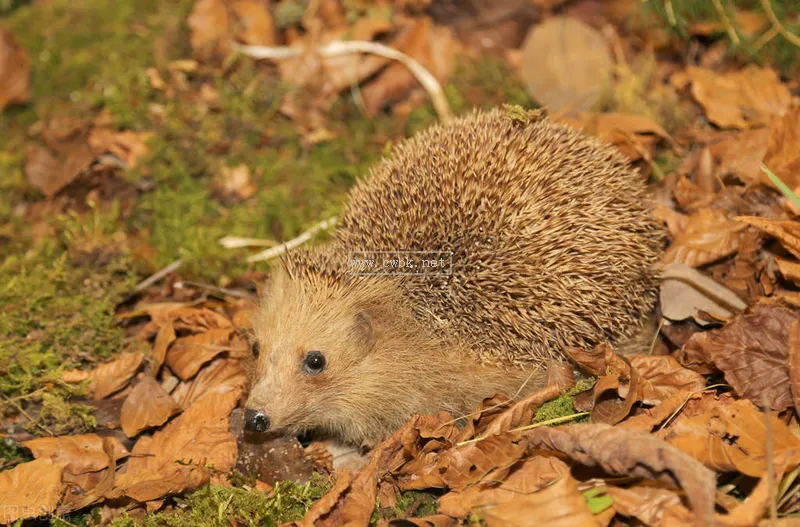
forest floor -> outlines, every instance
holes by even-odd
[[[454,3],[434,0],[391,2],[260,0],[0,0],[0,409],[0,522],[64,525],[338,525],[350,520],[361,525],[403,519],[419,525],[524,525],[532,517],[557,525],[709,524],[753,526],[766,517],[789,524],[800,511],[800,430],[796,408],[800,390],[800,199],[800,82],[800,13],[777,2],[716,2],[556,0]],[[246,382],[242,361],[250,357],[248,314],[272,263],[247,259],[337,215],[352,184],[398,141],[447,117],[404,65],[370,53],[321,57],[310,51],[326,43],[350,40],[384,43],[419,61],[442,85],[446,111],[454,114],[506,104],[547,108],[551,116],[617,146],[648,179],[669,236],[658,312],[659,336],[642,356],[622,360],[608,346],[576,351],[571,357],[593,380],[578,382],[554,365],[549,387],[520,402],[492,394],[461,429],[444,416],[420,416],[372,452],[369,464],[354,473],[332,470],[330,455],[319,442],[303,447],[295,440],[249,445],[240,425]],[[235,49],[231,42],[308,50],[294,59],[258,61]]]

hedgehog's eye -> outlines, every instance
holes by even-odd
[[[318,351],[309,351],[303,361],[302,369],[309,375],[319,375],[325,368],[326,364],[326,360],[323,354]]]
[[[252,345],[251,343],[251,347],[252,355],[256,358],[260,357],[259,356],[260,347],[258,341],[253,341]]]

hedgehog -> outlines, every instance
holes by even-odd
[[[651,213],[644,178],[612,147],[546,117],[545,112],[506,108],[472,113],[428,129],[399,144],[352,188],[332,241],[323,246],[289,253],[271,276],[254,319],[252,382],[244,416],[248,430],[297,435],[310,432],[362,447],[372,447],[415,415],[445,411],[462,416],[486,397],[499,393],[520,396],[542,387],[546,361],[565,358],[570,347],[588,349],[602,342],[619,344],[635,336],[654,306],[663,230]]]

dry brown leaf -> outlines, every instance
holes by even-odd
[[[692,514],[682,504],[678,494],[673,491],[651,486],[637,485],[630,488],[624,488],[613,486],[608,486],[608,494],[613,498],[615,507],[620,515],[638,519],[645,525],[690,525],[693,521]]]
[[[175,402],[153,377],[143,377],[126,398],[122,406],[120,416],[121,427],[126,436],[131,437],[148,428],[162,425],[171,417],[181,410],[181,406]]]
[[[673,425],[664,436],[668,442],[712,469],[721,472],[730,472],[737,471],[752,477],[760,477],[765,473],[767,456],[765,415],[749,400],[743,399],[728,405],[713,405],[706,414],[690,418],[683,416],[678,417]],[[773,453],[774,459],[787,460],[790,466],[795,466],[800,460],[800,439],[772,412],[771,422]]]
[[[171,395],[184,409],[189,407],[205,395],[211,393],[222,394],[234,390],[242,390],[247,384],[247,375],[240,361],[226,358],[220,358],[213,361],[199,372],[197,376],[190,382],[180,384]]]
[[[82,435],[38,438],[23,442],[23,446],[29,449],[36,459],[48,459],[55,463],[60,465],[66,470],[75,475],[101,470],[109,466],[109,459],[105,452],[103,443],[104,439],[96,434],[84,434]],[[104,438],[111,443],[116,461],[130,454],[117,438]]]
[[[674,189],[674,196],[676,200],[681,208],[690,212],[708,206],[715,196],[712,192],[707,191],[689,180],[686,176],[682,176],[677,182]]]
[[[790,389],[796,411],[800,412],[800,322],[794,322],[789,331],[789,346],[788,359],[787,363],[788,367],[790,383]]]
[[[237,32],[240,40],[247,45],[254,45],[273,46],[277,43],[273,19],[269,9],[268,0],[234,0],[231,5],[236,21],[240,27]]]
[[[800,317],[797,312],[779,303],[758,303],[749,308],[722,328],[693,335],[682,349],[678,360],[687,366],[687,357],[702,356],[725,374],[726,381],[732,385],[738,394],[761,404],[766,398],[772,409],[784,409],[792,404],[787,363],[789,352],[789,330]]]
[[[767,128],[757,128],[759,129],[746,130],[727,136],[721,141],[711,146],[710,150],[717,163],[716,173],[720,178],[729,175],[734,175],[747,184],[751,184],[760,180],[761,174],[760,165],[767,151],[771,131]]]
[[[796,257],[800,259],[800,222],[789,220],[780,220],[749,216],[741,216],[734,218],[741,222],[752,225],[760,229],[779,240],[784,247]]]
[[[144,353],[138,352],[124,353],[112,361],[99,365],[90,372],[89,393],[94,400],[102,399],[124,387],[138,370],[144,358]]]
[[[725,74],[719,74],[710,70],[689,66],[686,73],[692,84],[691,89],[693,97],[703,106],[710,121],[723,128],[737,128],[742,129],[769,124],[773,117],[780,116],[786,112],[791,102],[791,94],[787,86],[781,83],[779,77],[775,71],[769,68],[759,68],[751,65],[744,69]]]
[[[153,351],[153,360],[151,364],[151,371],[154,376],[157,373],[163,364],[166,357],[167,351],[170,345],[175,341],[177,337],[174,329],[172,320],[169,320],[159,328],[155,341]]]
[[[552,484],[536,492],[520,496],[498,505],[481,510],[481,517],[485,520],[487,527],[514,527],[530,526],[534,517],[536,525],[544,525],[558,527],[602,527],[601,523],[590,510],[582,494],[578,489],[578,482],[567,472]]]
[[[795,107],[782,116],[773,120],[767,149],[764,157],[763,162],[778,178],[791,188],[797,187],[800,183],[800,107]],[[774,187],[775,185],[763,171],[759,171],[761,182]]]
[[[218,355],[231,348],[231,338],[233,329],[211,329],[205,332],[185,337],[178,338],[168,350],[165,362],[174,373],[183,380],[187,380],[194,376],[204,364],[210,361]]]
[[[741,236],[745,229],[743,224],[727,217],[725,213],[719,209],[703,208],[692,214],[689,218],[684,232],[675,237],[670,246],[662,257],[663,263],[667,264],[675,262],[687,264],[692,267],[702,266],[734,253],[739,247]]]
[[[39,459],[18,465],[12,469],[0,473],[0,523],[8,524],[22,518],[31,518],[47,515],[55,510],[63,492],[62,477],[63,467],[53,462],[49,459]]]
[[[460,492],[453,491],[440,498],[438,512],[454,517],[466,517],[469,512],[477,507],[493,507],[536,492],[557,480],[569,474],[569,467],[557,457],[540,455],[525,459],[512,468],[511,472],[502,480],[498,480],[488,477],[474,485],[467,488]]]
[[[579,463],[589,466],[599,466],[611,474],[626,476],[641,477],[663,481],[680,486],[685,493],[699,525],[710,525],[713,520],[716,486],[715,474],[679,450],[652,435],[602,424],[584,424],[553,428],[539,428],[526,433],[529,447],[544,448],[562,452]]]
[[[197,486],[208,480],[207,464],[223,472],[233,467],[236,461],[236,439],[230,434],[228,421],[230,412],[238,402],[240,392],[232,391],[225,394],[209,394],[198,401],[181,415],[150,437],[146,436],[139,439],[132,452],[134,456],[128,463],[126,471],[118,476],[109,498],[127,496],[141,502],[153,500]]]
[[[25,103],[29,100],[28,90],[29,86],[30,64],[27,52],[17,44],[10,31],[0,28],[0,113],[9,103]]]
[[[670,207],[660,206],[653,209],[653,216],[664,224],[666,225],[669,234],[671,238],[675,238],[685,230],[688,223],[688,216],[680,213]]]
[[[778,269],[782,276],[788,280],[790,280],[796,284],[800,285],[800,262],[787,260],[787,259],[775,257],[775,261],[778,265]]]
[[[617,369],[619,369],[619,359],[614,352],[613,348],[608,343],[600,343],[593,350],[587,351],[577,348],[568,350],[569,356],[582,368],[588,373],[594,376],[599,376],[605,374],[609,366],[609,362]]]
[[[26,151],[24,171],[29,182],[47,197],[52,197],[69,184],[88,168],[94,158],[92,151],[83,138],[77,138],[62,144],[60,155],[56,156],[49,149],[38,146],[31,146]]]
[[[644,432],[650,432],[657,426],[659,426],[672,416],[677,414],[690,398],[701,396],[698,394],[689,394],[685,392],[676,392],[671,395],[652,408],[643,408],[638,411],[637,414],[621,422],[618,426],[633,430],[638,430]]]
[[[223,0],[197,0],[194,5],[187,21],[190,32],[190,44],[195,54],[201,57],[211,55],[217,52],[227,53],[230,46],[228,42],[231,23]]]
[[[338,471],[335,484],[328,493],[310,507],[303,519],[293,523],[298,527],[316,527],[319,520],[324,517],[329,515],[341,498],[344,493],[348,490],[352,481],[352,475],[348,470]]]
[[[113,154],[129,168],[135,167],[137,163],[149,154],[149,148],[147,143],[154,135],[149,132],[116,131],[111,128],[102,127],[93,129],[88,138],[88,142],[95,156],[107,153]]]
[[[610,86],[613,64],[610,50],[606,40],[600,32],[577,19],[563,16],[556,16],[532,27],[522,47],[521,76],[529,93],[552,113],[561,112],[567,113],[590,110]]]
[[[63,482],[67,489],[56,512],[61,513],[84,508],[102,499],[113,486],[116,474],[117,462],[117,450],[113,437],[104,437],[102,443],[103,450],[106,455],[108,467],[99,471],[85,473],[77,476],[65,471],[63,475]]]
[[[653,405],[658,404],[677,393],[683,394],[700,391],[705,387],[705,378],[699,374],[682,366],[672,356],[650,356],[638,355],[631,358],[631,365],[639,374],[639,387],[641,400],[644,404]]]
[[[554,386],[561,390],[564,390],[570,388],[575,385],[575,377],[572,365],[567,362],[560,361],[560,360],[551,359],[547,361],[546,386]]]

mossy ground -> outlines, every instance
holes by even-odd
[[[0,1],[1,21],[31,56],[31,103],[6,109],[0,116],[0,292],[0,403],[5,416],[35,404],[39,418],[29,429],[36,434],[75,433],[92,429],[92,418],[85,408],[64,401],[81,391],[58,381],[63,369],[88,368],[132,345],[114,320],[115,306],[141,279],[179,258],[185,262],[180,272],[183,278],[217,284],[246,270],[246,250],[225,250],[216,241],[225,234],[286,240],[318,221],[337,213],[350,185],[385,151],[386,143],[432,124],[436,118],[431,106],[416,109],[404,123],[387,114],[370,120],[345,96],[332,109],[328,124],[336,138],[312,147],[304,145],[294,124],[276,111],[286,89],[273,69],[241,57],[225,68],[202,65],[186,75],[186,87],[170,95],[151,87],[145,70],[154,66],[168,80],[170,61],[191,57],[185,21],[193,0],[53,0],[46,2]],[[46,200],[26,179],[23,166],[31,129],[53,119],[76,118],[89,122],[103,110],[110,112],[115,128],[152,133],[148,156],[120,177],[142,190],[124,198],[85,203],[82,208],[36,213]],[[319,493],[307,487],[288,487],[281,508],[270,497],[209,485],[189,495],[173,513],[126,520],[131,525],[229,525],[232,516],[242,523],[270,524],[297,517]],[[489,59],[461,64],[446,90],[455,111],[502,102],[532,104],[503,61]],[[243,164],[249,168],[257,193],[245,201],[227,202],[214,194],[213,183],[224,167]],[[219,93],[219,106],[211,110],[197,103],[197,94],[204,83]],[[25,452],[3,443],[0,455],[8,467],[26,457]],[[277,510],[292,511],[293,516],[275,516]]]

